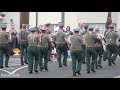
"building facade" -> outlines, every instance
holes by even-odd
[[[61,19],[62,15],[61,17],[61,12],[38,12],[37,20],[36,17],[36,12],[27,12],[27,13],[26,15],[24,11],[24,15],[23,12],[6,12],[7,14],[6,19],[7,24],[8,22],[8,29],[10,29],[9,25],[10,21],[10,19],[13,19],[16,27],[15,26],[16,30],[19,30],[20,28],[21,23],[26,22],[24,21],[27,20],[26,23],[29,23],[30,25],[30,27],[32,27],[36,26],[36,22],[38,26],[46,23],[49,22],[52,24],[56,24],[55,25],[63,19]],[[92,25],[100,27],[101,29],[105,29],[104,28],[107,18],[108,12],[64,12],[64,21],[65,27],[68,26],[72,27],[70,28],[72,29],[78,27],[78,23],[88,23]],[[112,21],[115,25],[116,29],[120,29],[120,12],[112,12]],[[23,20],[21,19],[24,18]]]

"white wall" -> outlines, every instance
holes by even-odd
[[[29,22],[30,28],[33,27],[37,26],[36,25],[36,13],[34,12],[29,12]]]
[[[108,14],[108,12],[65,12],[65,26],[67,26],[67,25],[71,27],[71,29],[76,28],[78,27],[78,23],[106,23],[107,18]],[[112,13],[113,19],[112,17],[113,21],[113,22],[117,22],[116,21],[117,14],[116,13]]]
[[[77,13],[75,12],[65,12],[65,27],[68,26],[72,27],[71,28],[71,30],[72,30],[77,27],[78,27],[77,20]]]
[[[116,23],[117,25],[118,17],[118,12],[112,12],[112,23]]]
[[[106,23],[107,18],[108,14],[108,12],[78,12],[77,16],[78,18],[78,22],[91,23]],[[112,19],[113,23],[117,23],[117,12],[112,12]]]
[[[7,12],[6,21],[8,24],[7,32],[9,29],[10,31],[10,19],[13,19],[15,24],[15,28],[18,32],[20,28],[20,12]]]
[[[117,29],[120,29],[120,12],[118,12],[117,15]]]
[[[77,16],[78,18],[78,22],[83,22],[88,23],[92,22],[90,23],[106,23],[107,18],[108,14],[108,12],[78,12]],[[112,12],[112,19],[113,23],[117,23],[117,16],[118,12]]]
[[[61,21],[61,12],[38,12],[38,25],[44,24],[50,22],[52,24],[56,24]]]
[[[70,28],[72,29],[78,27],[78,23],[82,23],[80,22],[87,23],[106,23],[107,18],[108,14],[108,12],[65,12],[65,27],[68,26],[72,27]],[[48,22],[55,24],[57,24],[60,20],[61,22],[61,12],[39,12],[38,23],[38,25],[47,23]],[[112,12],[112,22],[117,24],[117,29],[119,28],[120,30],[120,12]],[[35,19],[36,15],[35,12],[30,12],[30,23],[31,27],[34,27],[36,24],[36,17]]]
[[[77,15],[78,18],[77,19],[78,23],[82,22],[85,23],[105,23],[107,19],[107,14],[108,16],[107,12],[78,12]]]
[[[38,12],[38,25],[44,24],[50,22],[52,24],[58,24],[59,21],[60,23],[61,19],[61,12]],[[65,12],[65,27],[68,26],[72,27],[70,28],[72,29],[77,27],[78,26],[77,21],[77,13],[75,12]],[[36,26],[36,12],[30,12],[30,17],[29,21],[30,27],[32,27]]]
[[[61,12],[38,12],[38,26],[42,24],[42,25],[49,22],[52,24],[56,24],[61,21]],[[32,27],[36,26],[36,12],[30,12],[29,19],[30,17],[29,21],[30,27]]]

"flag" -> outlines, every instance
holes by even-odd
[[[112,24],[112,21],[111,12],[108,12],[108,16],[107,19],[105,27],[106,25],[106,27],[111,24]]]

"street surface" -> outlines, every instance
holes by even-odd
[[[120,78],[120,58],[118,55],[116,62],[115,60],[116,65],[110,66],[106,65],[109,63],[106,61],[102,61],[102,66],[103,68],[102,69],[98,68],[100,69],[95,69],[96,71],[96,73],[90,72],[92,73],[88,74],[86,72],[86,65],[84,64],[82,64],[81,72],[81,76],[79,76],[73,77],[72,74],[71,62],[71,58],[68,58],[68,67],[64,66],[61,68],[58,67],[58,64],[55,58],[52,62],[49,62],[48,67],[49,70],[48,71],[42,70],[44,71],[40,71],[37,73],[33,72],[33,74],[29,74],[28,70],[28,66],[26,64],[24,65],[20,65],[20,59],[17,55],[17,57],[11,57],[9,61],[9,68],[5,68],[5,67],[2,69],[0,69],[0,78]]]

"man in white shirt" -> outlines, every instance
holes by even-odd
[[[58,25],[54,30],[54,32],[57,32],[59,28],[59,27],[62,23],[63,22],[59,22]],[[66,29],[64,28],[63,28],[64,30]]]
[[[83,23],[78,23],[78,28],[76,28],[80,30],[80,33],[82,33],[86,30],[85,29],[83,25]]]
[[[59,21],[58,26],[53,30],[55,31],[53,32],[58,31],[59,27],[59,25],[62,23],[60,22]]]
[[[85,32],[85,29],[83,25],[83,23],[79,23],[78,25],[80,30],[80,32],[81,34],[84,30]]]

